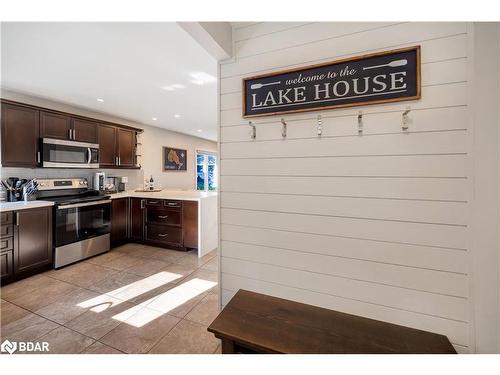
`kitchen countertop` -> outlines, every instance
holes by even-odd
[[[5,212],[22,210],[36,208],[52,206],[54,205],[54,202],[48,201],[38,200],[30,201],[26,202],[22,201],[16,202],[0,202],[0,212]]]
[[[217,196],[217,192],[201,192],[193,190],[164,190],[157,192],[137,192],[134,190],[128,190],[123,192],[111,194],[110,193],[111,199],[125,198],[127,197],[142,198],[171,199],[178,200],[199,201],[205,198],[213,197]]]

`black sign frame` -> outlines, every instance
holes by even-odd
[[[388,103],[404,101],[417,100],[421,98],[421,50],[420,46],[414,46],[405,48],[397,49],[352,57],[319,64],[312,65],[244,78],[242,80],[242,116],[246,118],[270,116],[287,113],[292,113],[327,110],[359,106]],[[311,106],[315,101],[306,101],[302,105],[307,107],[295,107],[291,109],[276,110],[271,112],[252,113],[248,113],[248,101],[255,100],[249,93],[251,85],[259,84],[259,80],[282,76],[288,74],[303,74],[315,69],[327,67],[333,67],[358,62],[365,60],[376,60],[378,57],[383,59],[390,56],[405,53],[410,53],[415,55],[415,59],[411,62],[414,66],[415,77],[411,77],[411,82],[416,85],[411,89],[412,95],[408,95],[394,96],[394,93],[385,93],[391,97],[369,100],[363,99],[362,101],[337,104]],[[353,97],[354,101],[357,98]],[[286,104],[281,106],[287,106]]]

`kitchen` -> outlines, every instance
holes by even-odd
[[[2,340],[19,341],[46,340],[52,353],[213,353],[219,350],[219,342],[205,330],[218,311],[217,148],[215,126],[215,87],[216,61],[176,24],[68,25],[2,24],[1,162],[2,200],[0,204],[2,236],[1,264]],[[141,49],[169,66],[183,67],[182,74],[176,67],[166,75],[157,64],[146,60],[140,68],[151,73],[143,79],[163,82],[159,86],[138,84],[134,90],[122,91],[120,85],[137,66],[133,60],[119,73],[109,77],[103,66],[115,66],[129,48]],[[85,48],[106,50],[111,41],[115,48],[105,61],[86,58]],[[70,58],[52,61],[67,42],[64,32],[70,30],[74,43]],[[151,45],[139,48],[140,39],[128,43],[120,40],[122,33],[135,33],[151,40]],[[177,41],[174,51],[159,48],[162,33]],[[192,113],[186,100],[189,96],[205,101],[198,112]],[[44,43],[44,55],[38,54],[37,43]],[[34,70],[33,53],[39,56]],[[133,331],[135,339],[124,340]],[[98,72],[89,78],[85,72]],[[43,33],[43,40],[33,38]],[[173,55],[182,56],[171,62]],[[165,99],[173,106],[164,106]]]

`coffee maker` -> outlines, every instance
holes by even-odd
[[[94,177],[93,182],[94,190],[101,191],[105,191],[106,177],[104,172],[96,172],[95,174],[94,172]]]

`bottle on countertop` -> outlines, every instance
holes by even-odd
[[[154,181],[152,175],[151,176],[149,182],[149,190],[153,191],[154,189]]]

